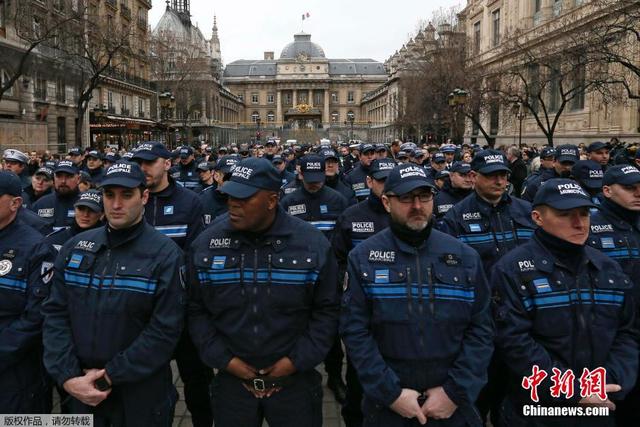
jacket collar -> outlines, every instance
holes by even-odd
[[[478,207],[480,212],[485,215],[490,215],[492,211],[499,210],[503,210],[507,206],[511,204],[512,200],[510,196],[505,192],[496,206],[494,207],[481,197],[479,196],[477,192],[474,192],[474,196]]]
[[[168,198],[172,196],[175,191],[176,185],[175,180],[170,176],[168,176],[168,180],[169,184],[166,188],[160,191],[155,193],[151,193],[150,196],[162,198]]]
[[[539,248],[533,252],[533,258],[536,269],[546,273],[550,273],[554,271],[557,262],[554,256],[549,251],[534,235],[530,241]],[[587,250],[585,252],[586,260],[581,264],[589,263],[595,267],[598,271],[602,269],[602,260],[594,256],[594,252]]]

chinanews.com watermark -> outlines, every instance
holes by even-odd
[[[526,417],[604,417],[609,416],[610,408],[606,406],[590,406],[586,405],[568,406],[544,406],[537,404],[530,404],[522,406],[522,415]],[[578,382],[578,391],[580,398],[596,398],[603,402],[607,401],[606,376],[606,369],[601,366],[592,370],[584,368]],[[551,384],[548,394],[553,398],[561,398],[572,399],[575,393],[576,376],[570,368],[564,372],[554,367],[550,376]],[[539,403],[538,387],[549,375],[545,370],[541,370],[538,365],[533,365],[531,375],[523,377],[521,384],[524,390],[529,390],[531,402]]]

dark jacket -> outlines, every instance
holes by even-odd
[[[199,194],[199,199],[202,205],[203,219],[205,227],[214,221],[216,217],[220,216],[228,211],[227,201],[228,197],[224,194],[220,192],[218,187],[211,187],[206,189]]]
[[[202,191],[202,187],[197,170],[197,163],[193,161],[186,165],[179,163],[170,169],[169,174],[179,185],[183,187],[198,193]]]
[[[509,168],[511,172],[509,180],[513,186],[514,195],[517,197],[521,197],[524,182],[527,177],[527,169],[526,165],[522,159],[519,158],[509,164]]]
[[[344,182],[342,174],[338,174],[333,177],[326,177],[325,181],[325,185],[343,195],[350,205],[356,204],[356,199],[354,191]]]
[[[207,228],[191,246],[188,258],[188,282],[190,290],[189,317],[188,323],[192,338],[204,363],[218,369],[225,369],[232,357],[236,356],[258,369],[269,366],[283,357],[288,356],[298,371],[309,371],[323,361],[333,343],[337,330],[340,291],[337,284],[337,266],[329,244],[318,230],[303,221],[288,215],[279,207],[275,221],[271,228],[257,237],[232,229],[227,216],[223,216],[212,226]]]
[[[70,226],[74,222],[75,212],[74,205],[79,196],[78,192],[68,195],[61,196],[56,191],[41,198],[31,206],[31,210],[50,224],[56,230]]]
[[[354,191],[356,198],[358,202],[366,199],[370,195],[370,190],[367,186],[366,182],[366,178],[368,175],[369,168],[364,166],[360,163],[357,163],[352,170],[347,173],[344,179],[345,183]]]

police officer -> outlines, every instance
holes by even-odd
[[[106,153],[103,157],[103,169],[106,170],[120,159],[120,155],[116,153],[108,152],[110,153]]]
[[[228,180],[231,176],[231,169],[236,165],[239,160],[237,155],[222,156],[215,165],[213,175],[217,184],[216,187],[211,187],[203,191],[199,197],[203,207],[203,217],[205,226],[210,224],[217,217],[227,212],[227,198],[225,194],[220,191],[222,187]]]
[[[600,197],[601,203],[591,217],[590,232],[587,244],[597,249],[620,264],[624,272],[634,283],[633,292],[636,302],[640,300],[640,172],[637,168],[627,165],[616,165],[608,168],[604,175],[602,193]],[[618,426],[624,427],[638,425],[640,418],[637,409],[640,404],[640,385],[637,379],[635,386],[624,401],[617,402],[616,419]],[[640,318],[639,307],[636,303],[636,320]]]
[[[442,146],[440,151],[444,154],[445,158],[445,169],[450,170],[450,169],[453,164],[455,160],[456,150],[457,152],[456,146],[452,144],[445,144]]]
[[[281,155],[272,155],[266,160],[270,160],[274,166],[278,171],[280,173],[282,185],[284,186],[291,182],[295,180],[295,174],[287,170],[286,169],[286,163],[284,159]]]
[[[84,165],[84,154],[81,148],[77,147],[74,147],[69,150],[67,157],[67,160],[70,160],[78,169],[79,170],[83,169]]]
[[[621,397],[630,391],[637,377],[639,352],[636,332],[633,328],[633,302],[630,294],[631,282],[617,263],[598,251],[586,245],[589,232],[589,208],[593,207],[588,194],[574,181],[566,179],[551,179],[542,186],[534,199],[532,217],[538,226],[533,239],[503,257],[495,266],[491,280],[497,291],[495,314],[496,345],[509,369],[510,387],[504,406],[502,426],[601,426],[614,425],[612,418],[574,417],[523,418],[522,406],[538,404],[544,406],[605,406],[615,410],[613,403],[614,396]],[[578,385],[585,386],[581,379],[584,368],[590,371],[600,367],[606,368],[606,384],[600,384],[610,394],[606,401],[594,395],[582,396]],[[575,376],[569,379],[571,386],[576,385],[573,396],[553,396],[550,392],[551,378],[557,368],[562,375],[570,368]],[[537,389],[540,402],[533,402],[523,378],[533,376],[534,365],[548,375]]]
[[[597,162],[590,160],[580,160],[575,163],[571,170],[571,178],[577,182],[590,196],[593,204],[599,206],[600,202],[599,194],[602,192],[603,172],[602,166]],[[595,213],[598,208],[593,208],[591,213]]]
[[[86,171],[89,175],[91,179],[91,183],[95,186],[99,186],[104,175],[104,171],[102,163],[102,154],[96,150],[92,150],[87,153],[85,157],[86,163]]]
[[[212,167],[210,163],[206,161],[203,161],[198,164],[197,168],[197,172],[199,177],[201,187],[203,191],[213,186],[215,189],[216,183],[213,176]]]
[[[276,142],[276,141],[270,139],[266,141],[264,149],[264,155],[263,157],[268,160],[272,161],[277,153],[278,149]]]
[[[359,376],[365,395],[363,403],[364,426],[404,426],[415,425],[404,418],[415,418],[421,423],[448,426],[479,425],[480,421],[473,406],[477,395],[486,380],[486,371],[493,348],[488,289],[480,258],[472,249],[452,237],[433,229],[432,216],[434,187],[425,170],[417,165],[405,164],[395,168],[386,180],[382,200],[391,218],[390,227],[361,243],[350,252],[340,323],[340,331],[349,357]]]
[[[5,170],[13,171],[20,179],[23,190],[27,188],[31,185],[31,180],[29,174],[28,167],[29,159],[27,155],[20,151],[15,149],[6,149],[3,154],[3,166]]]
[[[96,426],[155,425],[170,425],[176,398],[169,361],[183,328],[184,312],[184,297],[180,273],[183,266],[183,257],[177,245],[144,221],[144,205],[148,198],[144,175],[137,163],[119,162],[108,169],[103,180],[104,210],[108,225],[77,234],[63,246],[55,262],[51,293],[43,307],[44,364],[52,378],[72,396],[69,403],[72,413],[92,413]]]
[[[191,247],[188,259],[188,280],[190,291],[189,318],[190,332],[206,364],[219,370],[212,386],[215,426],[220,427],[261,425],[264,417],[271,426],[320,426],[322,422],[322,395],[320,374],[313,369],[324,359],[336,335],[339,304],[336,263],[328,242],[316,228],[286,213],[278,204],[280,178],[270,162],[264,159],[250,158],[241,161],[233,170],[231,179],[221,189],[229,198],[229,214],[204,231]]]
[[[428,168],[429,175],[431,179],[435,179],[436,174],[445,170],[447,165],[445,157],[443,153],[439,152],[436,152],[432,154],[430,161],[430,168]]]
[[[366,179],[371,162],[376,158],[375,145],[365,143],[359,145],[359,163],[355,164],[352,170],[348,172],[345,178],[345,182],[354,192],[358,202],[365,200],[368,196],[370,192],[366,185]]]
[[[42,327],[41,304],[48,294],[48,289],[35,282],[40,272],[36,265],[30,262],[30,258],[42,235],[31,227],[16,219],[21,205],[22,184],[17,175],[9,171],[0,171],[0,296],[2,303],[0,307],[0,411],[5,414],[30,413],[47,413],[51,411],[50,398],[50,387],[42,365],[42,342],[41,337]]]
[[[178,149],[179,163],[171,169],[169,173],[176,183],[184,187],[197,193],[201,192],[202,188],[199,179],[197,171],[197,164],[195,160],[193,147],[188,146],[183,146]]]
[[[343,195],[347,200],[350,206],[356,202],[355,193],[343,180],[343,175],[340,170],[338,157],[334,151],[330,149],[322,149],[319,154],[324,157],[325,165],[325,185]]]
[[[303,184],[301,188],[283,198],[280,203],[284,210],[293,215],[308,222],[321,231],[330,239],[335,226],[336,219],[348,207],[348,202],[341,194],[325,185],[325,165],[323,157],[311,154],[302,158],[300,164],[300,173]]]
[[[202,205],[196,193],[177,184],[168,174],[171,164],[171,153],[159,142],[150,142],[139,145],[131,160],[138,162],[145,175],[149,194],[144,213],[147,222],[164,235],[171,238],[184,252],[204,228]],[[184,384],[185,401],[192,416],[194,426],[211,426],[212,416],[208,398],[208,386],[213,374],[200,360],[196,350],[185,329],[175,353],[175,357],[180,375]]]
[[[31,180],[31,185],[23,190],[23,206],[28,208],[39,199],[44,196],[51,193],[53,185],[53,170],[46,167],[42,167],[37,169]]]
[[[42,197],[29,207],[42,218],[51,224],[54,230],[65,228],[73,224],[74,210],[73,206],[77,200],[79,192],[78,187],[80,179],[79,171],[75,164],[68,160],[64,160],[59,162],[54,171],[54,192]]]
[[[471,168],[470,164],[461,162],[455,162],[449,171],[449,179],[446,180],[441,190],[436,195],[434,199],[434,213],[437,219],[441,218],[456,204],[473,192],[473,178],[471,172]]]
[[[600,164],[603,170],[606,170],[610,160],[611,145],[605,142],[597,141],[590,144],[587,148],[588,159],[596,162]]]
[[[509,196],[506,191],[509,169],[505,154],[496,150],[482,150],[475,155],[471,164],[471,173],[474,180],[474,192],[453,206],[444,217],[441,224],[441,229],[474,248],[482,258],[485,271],[490,271],[494,263],[507,252],[530,238],[535,227],[530,218],[531,206],[528,202]]]
[[[569,178],[571,173],[571,169],[578,160],[580,159],[578,146],[568,144],[559,146],[556,148],[553,166],[547,173],[542,173],[536,177],[528,180],[524,185],[525,188],[522,195],[522,198],[530,202],[534,199],[536,193],[542,184],[546,181],[553,178]]]
[[[332,237],[332,245],[339,265],[339,277],[344,277],[347,267],[347,256],[352,249],[370,237],[388,227],[389,221],[389,216],[382,203],[381,198],[385,181],[391,171],[396,165],[395,161],[386,158],[374,160],[370,168],[370,174],[367,178],[367,185],[371,192],[366,200],[348,208],[344,212],[338,219],[336,225],[336,231]],[[345,422],[348,427],[361,425],[363,420],[360,405],[362,398],[362,388],[359,383],[355,369],[347,357],[346,386],[346,402],[342,409],[342,415]]]

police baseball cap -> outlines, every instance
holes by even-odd
[[[8,171],[0,171],[0,196],[5,195],[10,195],[14,197],[18,197],[22,195],[22,187],[21,182],[17,175],[12,172]]]
[[[303,181],[306,183],[311,183],[324,182],[325,178],[325,162],[324,157],[316,155],[307,155],[301,159],[300,165],[300,169],[302,173],[303,177]]]
[[[450,175],[450,171],[445,169],[446,170],[438,171],[436,174],[434,178],[435,179],[437,180],[444,179],[448,178]]]
[[[424,187],[428,187],[434,190],[435,186],[431,179],[427,176],[426,171],[423,167],[412,164],[404,164],[396,167],[390,172],[385,182],[384,193],[390,194],[401,195],[406,194],[418,188]]]
[[[29,160],[28,156],[22,152],[18,150],[12,149],[8,149],[4,151],[3,156],[4,160],[8,160],[18,162],[25,164],[27,164]]]
[[[47,167],[41,167],[36,171],[34,175],[45,175],[47,178],[52,179],[54,174],[52,169],[51,169]]]
[[[605,148],[609,150],[611,150],[611,145],[608,143],[600,141],[598,141],[591,143],[587,148],[587,152],[591,153],[592,152]]]
[[[374,179],[379,180],[387,179],[392,170],[396,167],[396,163],[391,159],[376,159],[371,163],[368,174]]]
[[[463,175],[469,173],[471,170],[471,165],[467,163],[459,161],[458,162],[454,162],[450,169],[450,172],[455,172]]]
[[[561,163],[566,162],[571,162],[576,163],[579,159],[579,150],[577,146],[569,144],[561,145],[556,148],[556,155],[555,160]]]
[[[425,155],[424,151],[421,149],[414,149],[411,154],[411,157],[417,158],[422,157]]]
[[[614,184],[627,185],[632,185],[640,183],[640,170],[634,166],[628,165],[616,165],[608,168],[603,179],[603,185],[609,186]]]
[[[367,152],[374,151],[376,150],[376,148],[373,144],[363,143],[364,144],[360,144],[358,150],[359,148],[360,153],[363,154]]]
[[[214,168],[214,170],[222,172],[224,174],[231,172],[231,169],[238,163],[240,159],[235,155],[222,156],[224,157],[219,159]]]
[[[198,164],[196,168],[199,171],[209,171],[212,169],[210,164],[207,162],[202,162]]]
[[[225,185],[220,188],[221,192],[237,199],[245,199],[251,197],[260,190],[267,190],[277,192],[280,188],[282,184],[282,180],[276,168],[267,160],[263,158],[256,158],[252,157],[241,160],[231,170],[231,178]]]
[[[438,152],[433,153],[432,158],[431,156],[431,161],[435,163],[442,163],[446,162],[446,159],[443,153],[438,151]]]
[[[338,158],[338,157],[335,151],[330,149],[323,149],[320,153],[320,154],[325,160],[326,161],[328,159],[335,159],[337,162]]]
[[[69,150],[68,155],[73,156],[79,156],[83,154],[81,148],[79,147],[74,147]]]
[[[218,153],[227,153],[228,149],[227,147],[223,146],[218,148]]]
[[[104,155],[103,160],[106,162],[114,163],[120,160],[120,156],[118,154],[114,153],[108,153]]]
[[[555,178],[547,181],[540,187],[534,198],[532,205],[534,207],[541,205],[546,205],[558,210],[568,210],[583,207],[595,207],[590,197],[578,183],[570,179]]]
[[[138,146],[131,157],[132,160],[141,160],[152,161],[160,158],[168,159],[172,157],[172,153],[160,142],[148,142],[142,144]]]
[[[488,149],[477,152],[471,163],[472,170],[485,175],[500,171],[510,172],[506,157],[502,152],[496,150]]]
[[[396,158],[399,159],[406,159],[410,156],[409,155],[406,151],[401,150],[396,154]]]
[[[193,148],[189,146],[183,146],[179,148],[179,152],[178,153],[180,158],[183,159],[187,158],[192,155],[194,154]]]
[[[272,164],[280,164],[285,162],[283,161],[285,161],[281,155],[274,155],[272,159],[271,160]]]
[[[386,145],[384,144],[376,144],[375,147],[376,151],[379,152],[386,152],[387,150]]]
[[[273,140],[268,140],[265,142],[265,146],[275,146],[276,144],[277,143]]]
[[[80,181],[83,182],[91,183],[92,181],[92,176],[86,171],[83,170],[79,172],[80,177]]]
[[[44,162],[44,167],[51,169],[53,172],[57,166],[57,162],[53,160],[49,160]]]
[[[543,159],[551,157],[555,157],[556,153],[556,151],[554,147],[545,147],[541,150],[540,157]]]
[[[123,161],[119,161],[108,168],[102,181],[100,186],[103,187],[113,186],[129,188],[136,188],[145,185],[146,181],[145,176],[140,167],[137,163]]]
[[[84,206],[89,208],[95,212],[99,213],[103,212],[102,193],[96,190],[88,190],[80,194],[78,199],[73,207]]]
[[[443,146],[442,147],[440,150],[442,153],[454,153],[456,152],[456,148],[454,145],[448,144]]]
[[[56,166],[55,171],[54,169],[54,174],[63,173],[67,173],[73,175],[79,174],[79,170],[77,166],[72,162],[68,160],[61,160]]]
[[[597,162],[589,160],[581,160],[576,162],[572,168],[571,173],[572,177],[590,190],[596,190],[602,188],[603,176],[603,171],[601,165]]]
[[[102,159],[102,155],[96,150],[90,150],[86,155],[87,158],[92,158],[100,160]]]
[[[417,144],[411,142],[407,142],[402,144],[401,143],[400,150],[404,151],[408,153],[412,151],[417,148]]]

